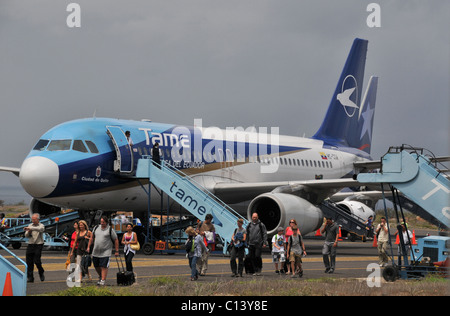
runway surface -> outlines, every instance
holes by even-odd
[[[378,263],[378,255],[372,241],[365,242],[359,241],[353,242],[345,240],[339,243],[337,254],[336,272],[332,274],[325,274],[321,251],[324,239],[312,238],[305,238],[305,243],[307,255],[303,260],[304,276],[298,280],[324,277],[339,278],[367,278],[372,271],[367,269],[369,263]],[[136,254],[133,260],[134,271],[137,275],[137,283],[150,278],[154,278],[163,276],[190,279],[190,272],[187,259],[183,253],[171,255],[156,252],[152,255],[148,256],[141,253]],[[46,294],[67,289],[66,279],[69,273],[65,270],[65,263],[67,256],[67,251],[49,251],[43,250],[42,260],[45,271],[45,281],[41,282],[35,268],[35,282],[27,284],[27,295]],[[209,266],[206,276],[200,277],[198,282],[214,282],[222,280],[230,280],[231,271],[229,258],[220,254],[211,254],[209,261]],[[271,279],[282,278],[289,278],[290,276],[276,274],[270,253],[267,251],[263,253],[263,270],[260,276],[244,275],[244,279],[261,278]],[[116,286],[117,263],[113,255],[111,259],[107,282],[107,286]],[[25,261],[25,246],[20,249],[12,251]],[[95,284],[98,277],[92,266],[90,272],[93,280],[91,284]],[[19,269],[23,270],[23,266],[17,265]],[[394,254],[397,254],[397,250],[394,246]],[[11,259],[11,257],[5,256],[6,258]]]

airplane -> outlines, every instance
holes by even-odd
[[[231,131],[215,128],[204,128],[198,123],[191,127],[153,122],[148,120],[139,121],[94,117],[65,122],[52,128],[41,136],[19,168],[0,167],[0,171],[11,172],[18,176],[25,191],[33,197],[30,207],[31,212],[51,213],[62,208],[68,208],[89,211],[93,210],[146,212],[148,205],[147,195],[141,187],[141,182],[134,176],[138,159],[150,155],[153,145],[158,141],[164,162],[183,171],[237,211],[250,219],[253,212],[257,212],[261,221],[266,225],[269,235],[275,233],[278,227],[287,227],[290,219],[295,217],[303,234],[315,231],[323,224],[323,215],[318,205],[325,199],[346,187],[359,187],[358,182],[352,178],[357,164],[359,171],[372,161],[370,154],[378,78],[372,76],[361,99],[368,41],[357,37],[353,43],[322,124],[314,136],[310,138],[278,135],[252,129]],[[348,212],[366,218],[375,214],[371,208],[358,201],[345,202]],[[152,210],[160,209],[162,203],[157,199],[152,199]],[[126,139],[125,131],[131,132],[132,143]],[[176,203],[172,202],[169,209],[178,211]]]

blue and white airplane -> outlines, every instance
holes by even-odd
[[[355,39],[333,95],[323,123],[312,138],[285,136],[254,131],[224,130],[199,126],[189,127],[145,121],[137,121],[106,118],[90,118],[66,122],[52,128],[41,137],[19,168],[0,167],[0,171],[9,171],[19,176],[21,185],[33,198],[30,209],[48,214],[58,208],[69,208],[83,210],[124,211],[147,212],[147,195],[134,175],[138,159],[151,153],[152,146],[158,141],[164,162],[183,171],[242,214],[246,214],[250,218],[255,210],[272,234],[279,226],[286,227],[291,218],[295,218],[304,234],[317,230],[322,225],[323,215],[317,205],[345,187],[355,187],[359,185],[351,176],[358,169],[371,161],[370,155],[377,85],[377,77],[371,77],[363,97],[362,90],[368,40]],[[349,211],[364,218],[374,214],[372,210],[361,202],[344,201]],[[152,209],[160,209],[160,199],[152,199]],[[126,138],[125,131],[130,131],[132,142]],[[172,209],[178,210],[177,205],[171,205]]]

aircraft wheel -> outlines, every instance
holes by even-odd
[[[149,255],[153,254],[154,250],[155,250],[155,246],[154,243],[150,242],[146,242],[148,243],[144,243],[142,247],[142,250],[145,255]]]

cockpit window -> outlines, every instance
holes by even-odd
[[[73,146],[72,148],[73,150],[85,153],[89,152],[88,151],[82,140],[74,140]]]
[[[40,139],[37,143],[33,149],[34,150],[36,150],[43,151],[49,142],[49,140]]]
[[[72,140],[52,140],[47,148],[48,151],[63,151],[70,150]]]
[[[86,144],[91,152],[92,153],[99,153],[99,152],[95,144],[91,141],[86,140],[86,142],[85,140]]]

